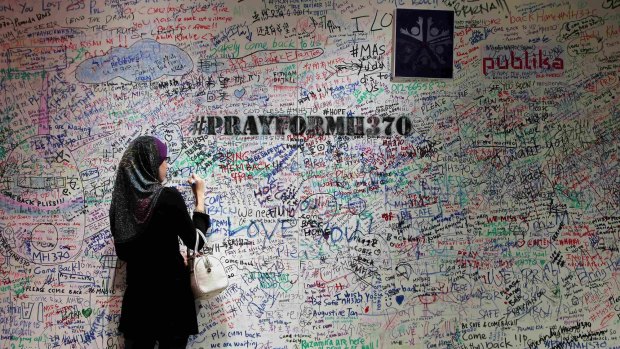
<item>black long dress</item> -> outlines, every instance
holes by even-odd
[[[180,337],[198,333],[197,319],[192,291],[190,285],[189,272],[179,251],[178,235],[187,247],[195,248],[196,227],[204,233],[210,225],[209,215],[195,212],[191,220],[181,193],[177,189],[165,187],[157,201],[154,213],[145,232],[133,241],[117,246],[116,252],[119,258],[127,262],[126,290],[123,298],[119,328],[124,335],[134,338],[159,338]],[[204,245],[201,238],[199,249]],[[110,226],[115,227],[112,220]]]

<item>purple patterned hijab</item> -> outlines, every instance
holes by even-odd
[[[167,155],[167,148],[165,144],[153,136],[140,136],[131,142],[122,157],[117,171],[109,214],[111,226],[111,230],[115,244],[120,244],[134,240],[143,233],[151,218],[158,199],[164,187],[158,179],[159,167]]]

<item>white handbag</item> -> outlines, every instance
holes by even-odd
[[[190,253],[189,247],[187,253],[188,265],[190,269],[191,288],[195,299],[205,299],[218,294],[228,286],[229,281],[224,266],[221,261],[211,254],[195,255],[198,249],[199,237],[203,239],[206,244],[206,238],[200,230],[196,229],[196,240],[194,250]]]

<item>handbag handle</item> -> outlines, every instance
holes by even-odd
[[[189,248],[187,252],[188,256],[188,260],[194,256],[191,256],[195,255],[198,250],[199,241],[199,237],[202,238],[206,245],[207,241],[206,236],[198,229],[196,227],[196,232],[195,245],[192,254],[193,255],[190,255]],[[207,271],[209,274],[211,271],[211,264],[208,259],[209,258],[203,258],[204,264]],[[190,268],[194,269],[192,264]]]
[[[196,235],[195,242],[194,251],[197,251],[198,249],[199,241],[199,237],[201,237],[205,243],[206,245],[207,241],[207,240],[205,236],[200,230],[196,228]]]

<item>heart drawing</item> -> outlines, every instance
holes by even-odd
[[[246,91],[245,92],[245,88],[240,88],[242,89],[238,89],[234,91],[234,95],[238,98],[240,98],[244,96]]]

